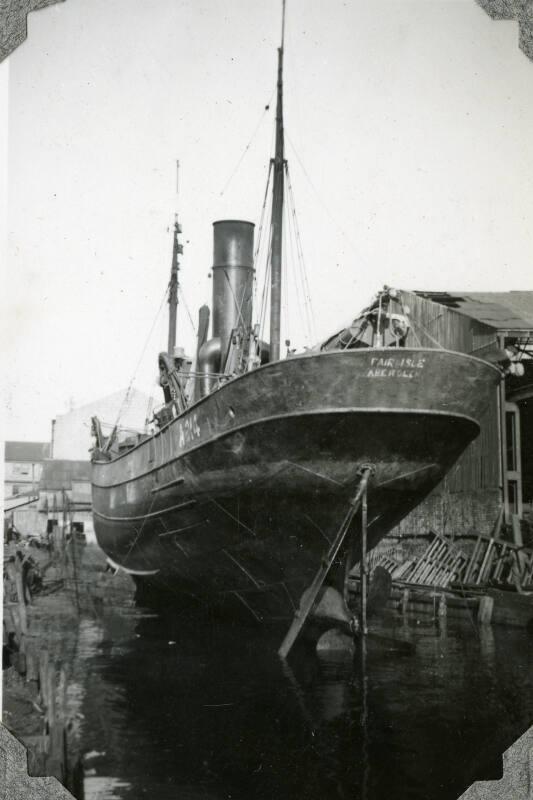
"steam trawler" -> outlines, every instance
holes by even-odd
[[[278,60],[275,157],[271,160],[272,186],[270,244],[270,341],[262,341],[253,310],[254,254],[254,225],[249,221],[226,220],[214,222],[214,243],[212,316],[206,306],[200,309],[195,368],[176,345],[180,226],[174,223],[168,349],[159,355],[159,372],[165,403],[154,419],[155,431],[122,443],[116,429],[106,438],[97,420],[93,420],[92,488],[95,532],[98,542],[112,564],[130,573],[135,579],[190,596],[235,601],[261,620],[292,616],[333,541],[354,492],[363,466],[372,464],[372,478],[368,485],[368,548],[372,548],[435,488],[479,431],[480,421],[502,372],[486,360],[440,348],[410,347],[410,320],[400,292],[385,288],[354,322],[311,350],[280,357],[283,205],[287,164],[284,152],[283,109],[283,32]]]

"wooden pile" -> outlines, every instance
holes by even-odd
[[[51,660],[47,646],[43,647],[38,634],[30,630],[28,608],[33,603],[31,592],[27,583],[23,559],[9,556],[4,562],[3,669],[13,668],[14,674],[9,676],[10,681],[17,691],[30,699],[34,708],[42,717],[42,731],[38,736],[24,736],[24,742],[28,748],[30,774],[53,776],[80,796],[83,776],[80,759],[73,763],[69,760],[67,731],[69,726],[67,703],[67,680],[65,668]]]

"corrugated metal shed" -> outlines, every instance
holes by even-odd
[[[498,331],[516,331],[533,332],[533,291],[485,292],[429,292],[415,291],[417,295],[428,299],[440,305],[450,308]]]
[[[68,490],[72,489],[72,482],[90,482],[91,478],[91,465],[89,461],[62,460],[51,459],[44,462],[43,469],[38,489],[46,491],[57,490],[63,489]]]
[[[5,462],[28,462],[30,463],[41,462],[50,457],[50,443],[44,442],[33,442],[5,441]]]

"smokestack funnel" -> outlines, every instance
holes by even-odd
[[[212,334],[214,338],[219,338],[221,343],[221,364],[225,363],[232,331],[240,326],[245,332],[251,328],[252,323],[253,263],[254,224],[248,221],[234,220],[221,220],[213,223],[214,239],[213,278],[213,325]]]

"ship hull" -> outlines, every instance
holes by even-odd
[[[93,463],[93,507],[97,540],[112,562],[159,585],[197,597],[235,598],[259,618],[291,616],[305,587],[309,585],[342,520],[356,488],[360,467],[369,463],[374,469],[368,495],[369,545],[370,549],[433,490],[479,431],[479,423],[500,375],[490,364],[471,357],[439,350],[388,349],[319,352],[268,365],[231,381],[194,405],[153,437],[113,461]]]

